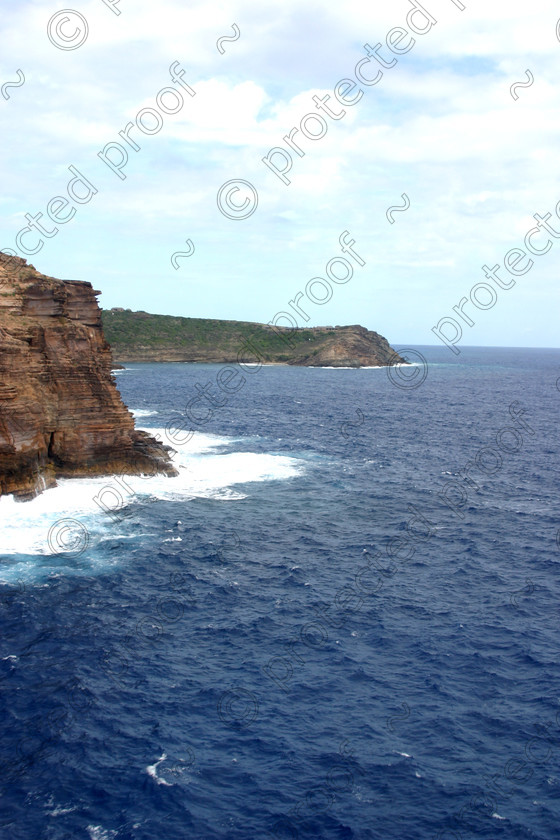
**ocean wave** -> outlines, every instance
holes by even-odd
[[[135,418],[140,418],[157,415],[159,412],[156,410],[143,409],[139,409],[129,408],[130,412],[132,413]]]
[[[80,556],[91,542],[98,543],[104,538],[113,537],[118,514],[132,503],[147,499],[169,501],[205,498],[231,502],[246,498],[247,492],[239,489],[239,485],[270,481],[284,481],[302,474],[305,466],[302,460],[284,455],[250,452],[220,452],[241,439],[196,432],[189,442],[176,448],[172,458],[179,474],[173,478],[163,475],[147,476],[125,475],[68,479],[59,479],[57,487],[50,489],[28,502],[17,502],[12,495],[0,498],[0,543],[4,555],[52,555],[66,560]],[[145,429],[151,433],[165,440],[164,429]],[[0,580],[4,579],[5,565],[0,570]]]

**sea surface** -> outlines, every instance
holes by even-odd
[[[135,364],[115,374],[119,390],[142,428],[184,439],[174,455],[179,477],[119,477],[66,481],[29,503],[0,500],[0,698],[3,732],[0,750],[0,838],[14,840],[240,840],[324,838],[328,840],[455,840],[465,838],[548,840],[560,837],[560,682],[559,649],[560,543],[559,484],[560,350],[466,348],[456,357],[447,348],[420,347],[401,352],[415,365],[404,369],[325,369],[256,366],[230,381],[219,365]],[[190,438],[186,405],[201,421]],[[241,387],[226,396],[216,379]],[[209,397],[195,403],[197,384]]]

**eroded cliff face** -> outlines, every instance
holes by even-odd
[[[405,360],[395,352],[384,337],[359,325],[336,327],[334,332],[325,330],[328,335],[327,340],[310,353],[301,355],[294,363],[307,366],[357,367],[378,366],[385,366],[403,363]]]
[[[56,477],[83,477],[87,475],[153,473],[177,474],[168,456],[168,450],[145,432],[135,430],[133,417],[123,403],[111,372],[112,356],[101,327],[101,311],[91,284],[77,281],[63,281],[40,274],[23,259],[0,255],[0,495],[13,493],[19,499],[29,499],[56,483]]]

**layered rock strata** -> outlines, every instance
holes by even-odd
[[[55,486],[57,477],[83,477],[92,475],[154,473],[177,474],[169,458],[169,450],[145,432],[135,429],[133,416],[124,405],[111,372],[112,362],[111,350],[103,334],[100,309],[95,296],[99,294],[89,283],[70,280],[63,281],[41,274],[23,259],[0,255],[0,495],[13,493],[20,500],[32,498],[44,489]]]

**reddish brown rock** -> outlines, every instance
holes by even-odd
[[[58,280],[41,274],[23,259],[0,255],[0,495],[14,493],[19,499],[27,499],[56,484],[56,477],[84,477],[88,475],[154,473],[177,474],[168,456],[169,449],[144,432],[135,430],[133,417],[123,403],[111,373],[112,361],[110,348],[103,335],[97,292],[86,282]]]

